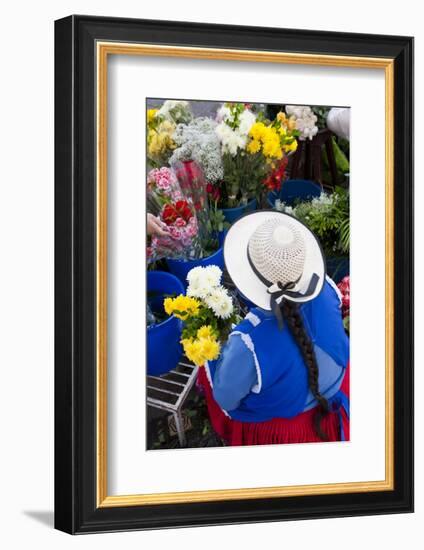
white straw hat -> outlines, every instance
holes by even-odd
[[[324,285],[326,268],[324,256],[320,245],[314,234],[300,221],[282,212],[262,210],[243,216],[232,225],[226,236],[224,246],[224,257],[226,268],[231,278],[241,293],[258,306],[266,310],[275,310],[284,298],[294,302],[307,302],[318,296]]]

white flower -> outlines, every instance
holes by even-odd
[[[202,275],[203,269],[203,267],[199,266],[198,267],[192,268],[188,273],[186,278],[189,284],[189,285],[196,281],[197,282],[198,282]]]
[[[218,110],[217,112],[216,119],[217,122],[221,122],[226,120],[231,117],[231,112],[229,108],[224,103]]]
[[[295,216],[295,212],[292,206],[287,205],[282,201],[280,199],[276,199],[274,205],[274,206],[277,211],[285,213],[289,215]]]
[[[161,117],[172,122],[179,123],[186,123],[190,121],[192,117],[190,106],[188,102],[186,101],[170,100],[166,100],[161,107],[157,112],[155,116],[157,117]]]
[[[221,286],[212,290],[212,292],[205,298],[205,302],[207,306],[211,308],[215,315],[223,319],[230,317],[233,312],[233,305],[232,300],[225,288]]]
[[[221,282],[222,272],[218,266],[214,265],[210,265],[203,268],[203,272],[204,282],[211,287],[211,289],[219,286]]]
[[[199,266],[190,270],[187,276],[187,280],[189,284],[187,290],[187,295],[193,297],[204,299],[209,295],[217,288],[221,288],[220,284],[222,273],[221,269],[215,265],[211,265],[205,267]]]
[[[228,126],[225,122],[221,122],[216,128],[216,133],[222,145],[222,153],[229,153],[234,157],[237,153],[237,149],[245,149],[247,141],[247,135],[241,134],[239,130],[234,130]]]
[[[286,113],[290,116],[294,116],[296,120],[296,128],[300,133],[299,139],[304,140],[308,139],[311,140],[316,135],[318,131],[318,127],[316,126],[317,118],[310,106],[294,106],[286,105]]]
[[[203,170],[206,180],[211,183],[215,183],[223,178],[224,175],[221,154],[221,144],[215,131],[217,124],[212,119],[205,117],[197,117],[188,124],[179,124],[176,129],[173,138],[177,145],[169,162],[172,167],[177,161],[194,160],[199,163]]]
[[[255,122],[256,121],[256,117],[249,109],[245,109],[241,115],[240,114],[239,122],[240,120],[239,126],[239,130],[240,134],[245,135],[247,136],[251,128]]]

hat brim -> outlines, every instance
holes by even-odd
[[[300,294],[304,293],[308,287],[311,277],[315,273],[320,278],[313,294],[308,296],[288,299],[300,303],[309,301],[319,296],[325,281],[326,268],[324,254],[316,237],[305,225],[295,218],[287,214],[271,210],[262,210],[247,214],[235,222],[229,229],[224,242],[224,259],[226,268],[233,282],[243,295],[262,309],[271,310],[270,296],[267,291],[268,287],[255,274],[249,262],[247,253],[249,239],[259,226],[267,220],[286,218],[300,230],[305,243],[305,261],[303,274],[296,287]]]

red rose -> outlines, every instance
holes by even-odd
[[[177,201],[175,206],[176,210],[179,215],[183,220],[188,221],[192,218],[192,213],[187,201],[181,200]]]
[[[164,208],[162,214],[162,218],[164,222],[168,225],[171,225],[176,221],[177,217],[177,213],[172,205],[167,204]]]

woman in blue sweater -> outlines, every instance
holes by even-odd
[[[206,365],[203,376],[211,421],[216,431],[232,445],[344,440],[349,438],[349,410],[347,369],[349,360],[349,342],[342,323],[339,294],[336,285],[326,276],[324,256],[317,239],[309,229],[296,219],[280,212],[260,211],[241,218],[232,226],[227,235],[224,250],[226,268],[238,290],[256,306],[232,332],[219,360]]]

